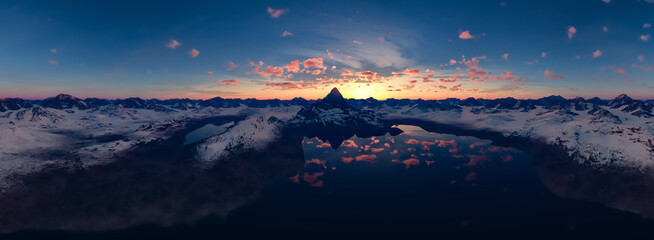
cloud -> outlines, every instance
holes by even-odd
[[[267,66],[266,69],[266,71],[256,73],[262,76],[268,76],[273,75],[278,76],[282,76],[284,72],[282,67],[275,67]]]
[[[608,26],[603,26],[602,28],[603,32],[606,32],[604,33],[609,32]]]
[[[52,52],[50,53],[56,54],[57,52],[57,50],[53,48],[54,49],[49,50]]]
[[[612,1],[610,0],[600,0],[603,2],[607,4],[608,4]]]
[[[468,30],[467,30],[465,31],[464,31],[459,34],[459,38],[462,39],[472,39],[474,38],[473,34],[472,36]]]
[[[470,155],[465,155],[471,160],[467,163],[463,165],[466,166],[478,166],[479,164],[484,162],[490,160],[490,158],[486,156],[482,155],[472,155],[468,154]]]
[[[546,70],[544,73],[545,80],[562,80],[565,78],[561,75],[556,75],[554,71],[550,70]]]
[[[239,66],[233,62],[229,62],[228,65],[230,68],[235,68]]]
[[[362,42],[355,40],[352,42],[355,44],[361,45],[362,43]]]
[[[292,36],[293,36],[293,33],[289,32],[285,30],[282,35],[283,37]]]
[[[618,73],[623,74],[627,72],[628,71],[624,68],[617,68],[613,71],[616,73]]]
[[[418,74],[421,72],[417,69],[411,69],[407,68],[402,72],[392,72],[393,75],[404,74],[413,75]]]
[[[284,82],[280,83],[266,83],[266,86],[273,88],[273,89],[282,90],[300,89],[301,88],[300,85],[290,82]]]
[[[637,59],[642,62],[644,61],[644,56],[643,55],[639,55],[638,57],[637,55]]]
[[[282,15],[288,13],[288,9],[274,9],[270,7],[268,7],[267,10],[271,18],[278,18]]]
[[[541,55],[542,58],[544,58],[548,55],[547,54],[546,52],[542,52]]]
[[[376,72],[370,71],[364,71],[362,72],[358,72],[355,74],[356,76],[369,77],[374,77],[378,74]]]
[[[645,23],[643,26],[644,29],[648,29],[652,27],[653,26],[649,23]]]
[[[645,42],[649,41],[650,39],[650,34],[645,34],[640,36],[640,40],[644,41]]]
[[[166,47],[173,49],[174,49],[182,44],[176,40],[173,40],[171,41],[170,42],[166,44]]]
[[[508,60],[509,55],[510,54],[506,53],[502,55],[502,57],[504,60]]]
[[[341,75],[344,76],[351,76],[355,74],[353,73],[352,72],[348,70],[344,70]]]
[[[435,71],[434,70],[426,69],[425,72],[428,73],[434,73]]]
[[[601,56],[602,56],[603,53],[601,52],[603,51],[597,50],[593,52],[593,58],[597,58]]]
[[[238,86],[238,80],[234,80],[228,79],[230,80],[218,80],[218,83],[221,83],[225,85],[232,86]]]
[[[193,49],[189,51],[188,54],[193,58],[197,57],[199,55],[199,51],[195,49]]]
[[[410,139],[406,141],[406,144],[420,144],[420,141],[419,141],[415,139]]]
[[[296,60],[291,62],[285,66],[283,67],[289,72],[296,72],[300,71],[300,64],[299,60]]]
[[[421,163],[420,162],[418,159],[414,158],[410,158],[410,159],[403,160],[401,163],[407,166],[405,167],[408,168],[412,166],[417,166]]]
[[[323,58],[312,58],[304,61],[303,64],[304,68],[312,68],[310,67],[317,68],[324,68],[323,63]]]
[[[48,63],[48,64],[53,65],[58,65],[59,63],[57,61],[53,60],[49,60]]]
[[[209,72],[207,73],[208,77],[211,77],[213,74],[213,72]]]
[[[574,26],[570,26],[567,31],[568,35],[568,38],[571,39],[572,39],[577,32],[577,30]]]
[[[369,155],[364,155],[356,156],[355,159],[357,161],[364,161],[372,163],[375,163],[377,157],[376,155],[368,154]]]

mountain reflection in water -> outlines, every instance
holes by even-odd
[[[609,184],[605,173],[552,157],[557,155],[543,150],[529,149],[525,152],[509,147],[508,141],[497,147],[494,142],[474,137],[428,132],[417,126],[399,124],[402,134],[346,139],[337,149],[317,138],[300,138],[297,133],[287,133],[265,153],[249,153],[219,164],[213,169],[201,171],[179,161],[155,161],[127,162],[80,176],[65,174],[35,179],[30,189],[0,200],[3,205],[22,209],[18,217],[27,227],[33,220],[33,227],[55,226],[46,219],[68,224],[63,229],[76,230],[68,226],[85,226],[79,218],[94,224],[106,224],[108,229],[136,226],[125,230],[106,232],[69,232],[30,231],[9,235],[10,238],[56,236],[70,238],[109,237],[126,239],[143,237],[169,239],[269,236],[339,236],[444,236],[468,238],[486,236],[593,237],[652,237],[653,222],[634,214],[612,209],[593,202],[568,199],[559,196],[590,200],[637,212],[650,206],[652,188],[628,188],[641,185],[649,179],[642,177],[636,181]],[[141,225],[146,223],[169,224],[182,223],[167,227]],[[587,183],[595,180],[605,183],[606,187]],[[107,180],[118,181],[118,185],[107,186]],[[201,215],[209,215],[194,223]],[[225,218],[219,216],[231,211]]]

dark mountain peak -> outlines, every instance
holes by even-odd
[[[616,100],[633,100],[632,98],[625,94],[621,94],[614,99]]]
[[[611,101],[609,102],[609,106],[616,108],[626,105],[634,101],[632,98],[625,94],[622,94],[618,96]]]
[[[79,99],[75,97],[68,94],[61,93],[54,97],[55,99],[64,100],[75,100]]]
[[[340,107],[347,107],[349,106],[346,102],[339,90],[335,87],[330,92],[326,97],[322,99],[321,103]]]
[[[75,107],[82,109],[87,109],[88,107],[86,103],[80,99],[67,94],[61,93],[54,97],[48,98],[43,100],[40,105],[47,108],[62,109],[69,109]]]

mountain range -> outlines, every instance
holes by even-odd
[[[609,167],[651,170],[654,165],[654,101],[635,100],[624,94],[611,100],[578,98],[568,99],[556,95],[537,99],[517,99],[513,98],[489,99],[478,98],[433,100],[411,99],[345,99],[335,87],[323,100],[310,100],[296,98],[289,100],[227,99],[219,97],[206,100],[178,99],[165,100],[133,98],[111,100],[95,98],[82,99],[64,94],[41,100],[27,100],[16,98],[0,99],[0,189],[20,182],[20,176],[45,169],[70,167],[83,168],[110,163],[122,154],[127,154],[141,145],[170,139],[175,132],[188,128],[194,121],[229,116],[240,116],[244,119],[237,122],[223,133],[203,139],[194,144],[196,161],[207,166],[248,150],[262,150],[288,129],[301,129],[304,136],[321,138],[335,148],[352,136],[366,136],[401,133],[392,127],[392,121],[400,119],[416,119],[474,131],[490,131],[500,133],[505,137],[533,140],[560,147],[575,161],[600,168]]]

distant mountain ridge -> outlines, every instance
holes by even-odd
[[[398,99],[391,98],[384,100],[378,100],[373,98],[361,99],[345,99],[335,87],[332,92],[336,89],[336,93],[327,95],[326,99],[318,100],[309,100],[299,97],[288,100],[271,99],[262,100],[250,98],[246,99],[229,99],[217,97],[206,100],[182,99],[169,99],[165,100],[153,99],[144,99],[136,97],[112,100],[96,98],[81,99],[67,94],[62,94],[41,100],[26,100],[18,98],[0,99],[0,112],[38,106],[57,109],[75,109],[84,110],[97,108],[108,105],[116,105],[123,108],[146,109],[158,109],[162,111],[187,110],[210,106],[218,108],[226,108],[244,106],[255,108],[294,106],[307,106],[320,101],[339,106],[350,106],[357,109],[366,108],[378,108],[383,106],[396,107],[415,105],[416,109],[421,111],[444,110],[451,110],[463,107],[476,107],[478,111],[493,112],[491,111],[514,110],[529,111],[539,106],[551,110],[592,110],[594,105],[615,108],[624,108],[623,111],[631,113],[635,116],[644,117],[653,117],[654,100],[635,100],[624,93],[611,100],[604,100],[596,97],[588,99],[580,98],[567,99],[558,95],[554,95],[537,99],[516,99],[511,97],[495,99],[471,98],[462,99],[450,98],[442,100]]]

